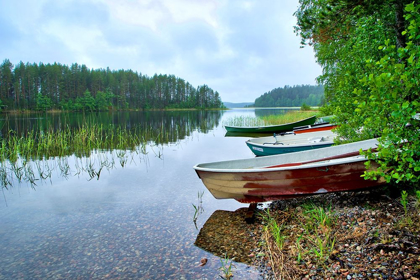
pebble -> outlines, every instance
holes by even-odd
[[[420,266],[420,257],[414,255],[387,249],[386,246],[398,245],[402,247],[402,239],[417,245],[420,241],[418,234],[411,232],[407,234],[400,229],[395,231],[398,219],[403,212],[399,200],[390,200],[382,197],[380,193],[371,192],[346,194],[335,194],[319,196],[307,199],[314,203],[322,204],[331,199],[327,204],[332,205],[332,209],[336,218],[336,224],[334,228],[335,245],[329,258],[325,259],[322,264],[318,264],[315,256],[309,254],[305,256],[306,265],[297,264],[295,259],[289,261],[292,267],[298,266],[301,274],[295,277],[301,279],[318,279],[393,279],[402,271],[409,277],[420,275],[416,268]],[[303,215],[295,208],[305,204],[304,199],[296,199],[288,204],[282,203],[282,211],[286,211],[284,216],[287,216],[287,209],[296,216]],[[295,242],[291,236],[301,236],[302,231],[289,235],[291,247]],[[316,268],[328,266],[320,273],[313,268],[314,262]],[[293,223],[294,216],[288,219]],[[369,195],[370,200],[363,200]],[[290,229],[294,228],[289,225],[285,225]],[[283,253],[288,252],[287,249],[283,249]],[[339,197],[346,197],[345,200]],[[418,230],[414,226],[413,230]]]

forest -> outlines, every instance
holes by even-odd
[[[320,105],[323,101],[324,89],[322,85],[312,86],[314,85],[302,85],[290,86],[286,85],[286,86],[274,89],[269,92],[265,93],[259,97],[255,101],[255,107],[299,107],[304,104],[312,106],[316,106]]]
[[[334,115],[339,128],[335,131],[346,141],[355,141],[377,137],[380,143],[377,152],[365,152],[374,168],[366,170],[365,178],[377,179],[381,178],[397,187],[407,185],[418,186],[420,179],[420,123],[418,115],[420,108],[420,7],[419,1],[405,0],[363,0],[359,1],[347,0],[336,1],[324,0],[299,0],[300,5],[295,14],[297,21],[295,31],[301,38],[302,47],[309,46],[314,49],[316,58],[323,71],[317,82],[324,85],[326,105],[323,109],[325,113]]]
[[[21,62],[15,66],[6,58],[0,66],[0,105],[3,110],[30,110],[41,111],[52,110],[89,111],[140,109],[149,109],[220,108],[224,107],[218,92],[213,90],[206,85],[194,87],[183,79],[170,75],[155,74],[152,78],[130,70],[90,69],[85,66],[75,63],[70,66],[60,64],[26,63]]]

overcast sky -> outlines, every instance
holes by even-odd
[[[321,69],[315,61],[313,50],[309,47],[300,48],[300,38],[295,35],[293,30],[296,20],[293,14],[298,5],[298,0],[95,0],[0,0],[0,60],[9,59],[14,65],[22,61],[32,63],[58,63],[69,65],[73,63],[84,64],[89,68],[131,69],[145,75],[152,76],[156,73],[174,75],[187,81],[195,87],[205,84],[214,90],[219,92],[223,102],[251,102],[264,93],[284,85],[316,84],[315,78],[321,74]]]

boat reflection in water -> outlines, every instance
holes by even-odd
[[[240,208],[233,212],[232,211],[216,210],[209,218],[201,229],[194,244],[198,247],[219,257],[232,259],[232,260],[250,265],[252,265],[256,255],[254,250],[258,247],[258,226],[260,223],[256,222],[252,224],[248,224],[246,221],[246,215],[249,208]]]

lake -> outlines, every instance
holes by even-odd
[[[117,151],[96,150],[85,156],[70,155],[64,158],[54,157],[36,162],[34,170],[47,166],[51,176],[35,181],[36,185],[29,182],[13,180],[13,187],[2,188],[0,220],[0,279],[201,279],[220,279],[222,263],[227,260],[195,245],[199,233],[210,217],[218,216],[219,220],[211,222],[215,231],[219,224],[229,220],[229,212],[249,206],[232,200],[216,200],[207,190],[192,168],[196,163],[253,157],[252,153],[245,144],[246,137],[226,137],[223,122],[235,116],[251,116],[285,112],[280,110],[235,109],[226,111],[130,112],[117,113],[32,115],[2,116],[0,120],[1,133],[4,137],[8,130],[23,136],[29,129],[71,126],[85,122],[122,125],[128,127],[136,125],[150,126],[159,132],[148,140],[144,153],[135,150]],[[261,279],[257,269],[244,262],[232,262],[234,279]],[[98,176],[91,176],[89,168],[99,168],[103,162],[108,162]],[[199,261],[207,257],[207,263],[201,267]],[[63,174],[63,162],[70,168]],[[213,244],[213,240],[207,240],[203,243]]]

